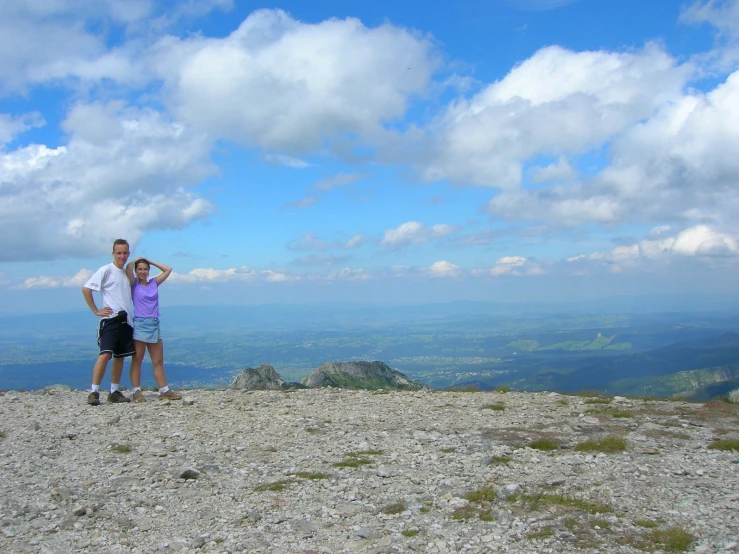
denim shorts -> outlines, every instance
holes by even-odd
[[[161,338],[158,318],[154,318],[134,317],[133,340],[151,344],[157,343]]]

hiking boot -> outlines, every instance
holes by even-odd
[[[99,394],[99,392],[90,392],[87,398],[87,404],[94,406],[96,406],[100,405]]]
[[[140,391],[135,391],[133,394],[133,402],[139,403],[143,403],[147,401],[142,391],[138,390]]]
[[[166,392],[162,393],[160,393],[159,398],[161,400],[179,400],[183,397],[175,392],[171,389]]]
[[[131,401],[131,399],[123,395],[120,391],[117,390],[108,394],[107,401],[111,403],[127,403]]]

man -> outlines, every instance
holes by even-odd
[[[130,398],[123,395],[119,390],[124,358],[133,355],[135,351],[133,340],[133,306],[130,282],[125,270],[125,266],[130,254],[128,241],[116,238],[113,245],[113,263],[101,267],[87,282],[81,290],[88,306],[96,316],[101,317],[98,327],[98,343],[100,351],[93,368],[91,391],[88,396],[87,403],[96,406],[100,404],[99,389],[109,361],[113,358],[111,373],[111,386],[107,401],[114,403],[130,402]],[[99,291],[102,296],[103,307],[98,310],[92,291]]]

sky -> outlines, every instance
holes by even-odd
[[[342,1],[259,3],[246,0],[4,0],[0,5],[0,314],[42,313],[85,308],[80,288],[95,269],[110,262],[113,239],[127,238],[134,256],[144,256],[175,268],[162,295],[163,304],[390,303],[455,301],[562,301],[630,294],[736,294],[739,260],[739,8],[739,1],[464,0]]]

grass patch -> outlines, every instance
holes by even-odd
[[[111,446],[111,450],[118,453],[129,453],[131,452],[131,448],[129,445],[123,444],[116,444]]]
[[[599,440],[588,440],[577,445],[576,450],[582,452],[596,452],[613,453],[626,451],[627,447],[627,442],[623,438],[612,436]]]
[[[553,451],[559,449],[559,444],[555,441],[551,439],[538,439],[531,442],[527,445],[530,448],[542,451]]]
[[[511,458],[507,456],[492,456],[489,461],[489,465],[496,464],[507,464],[511,462],[512,462],[512,458]]]
[[[420,532],[419,530],[415,529],[407,529],[402,531],[401,530],[401,535],[407,538],[409,538],[417,536]]]
[[[655,528],[659,526],[659,523],[651,520],[636,520],[632,523],[637,526],[651,529]]]
[[[567,400],[561,399],[556,401],[555,400],[555,404],[566,406],[570,404],[569,403]]]
[[[0,430],[0,439],[4,439],[6,435],[5,431]]]
[[[502,411],[506,410],[504,404],[500,403],[497,403],[493,404],[486,404],[479,409],[484,410]]]
[[[294,476],[304,479],[312,480],[316,480],[329,479],[330,475],[318,472],[297,472]]]
[[[448,390],[452,392],[476,393],[482,391],[475,385],[466,385],[462,387],[447,389]]]
[[[381,450],[363,450],[361,451],[351,452],[344,455],[344,459],[342,461],[334,463],[332,467],[346,467],[355,468],[364,465],[369,465],[375,462],[367,456],[373,456],[380,455],[384,452]]]
[[[358,451],[346,454],[345,456],[349,457],[353,457],[372,456],[382,455],[384,452],[381,450],[369,449],[371,450],[366,450]]]
[[[587,500],[569,497],[557,494],[540,493],[531,495],[521,494],[515,494],[508,497],[509,501],[515,503],[520,502],[535,510],[539,510],[548,505],[570,507],[579,509],[589,513],[609,513],[613,511],[609,506]]]
[[[554,535],[554,530],[551,528],[545,528],[538,531],[532,532],[527,534],[526,537],[528,539],[537,539],[550,537]]]
[[[739,440],[733,439],[719,439],[721,440],[716,440],[708,446],[708,449],[715,450],[726,451],[730,451],[739,450]]]
[[[584,403],[589,405],[590,404],[609,404],[611,403],[611,399],[603,398],[593,398],[585,401]]]
[[[455,452],[456,448],[452,447],[447,447],[449,448],[442,448],[441,451],[443,453],[451,453]]]
[[[472,519],[479,516],[479,512],[476,508],[469,506],[462,507],[456,508],[452,514],[452,519],[457,520],[463,520]]]
[[[368,465],[373,463],[373,460],[366,458],[347,458],[339,462],[332,464],[333,467],[343,468],[354,468],[359,467],[363,465]]]
[[[689,549],[693,541],[693,537],[680,527],[672,527],[663,530],[655,529],[650,533],[649,538],[654,544],[666,552],[684,552]]]
[[[483,503],[488,503],[493,501],[497,496],[493,488],[489,487],[484,487],[467,493],[464,498],[469,502],[478,504]]]
[[[509,392],[511,388],[507,385],[500,385],[494,388],[494,392],[502,393],[504,394]]]
[[[275,492],[279,492],[285,489],[285,488],[296,481],[293,480],[281,480],[270,483],[267,483],[256,486],[254,490],[259,492],[268,491]]]
[[[595,519],[590,522],[590,526],[593,528],[597,527],[601,529],[608,529],[611,527],[611,523],[609,521],[601,519]]]
[[[624,411],[614,411],[611,413],[612,417],[617,418],[630,418],[634,417],[632,412],[623,410]]]
[[[385,514],[392,515],[399,514],[407,510],[407,505],[405,501],[399,501],[388,505],[380,509],[380,512]]]

